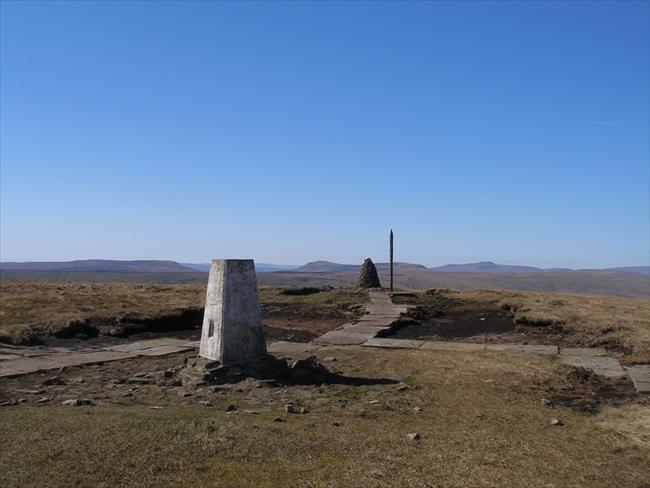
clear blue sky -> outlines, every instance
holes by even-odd
[[[386,261],[388,229],[396,229],[396,259],[430,265],[485,260],[546,266],[595,267],[650,264],[650,147],[649,2],[592,2],[332,2],[328,3],[106,2],[2,2],[1,9],[1,260],[160,259],[200,262],[219,257],[252,257],[261,262],[296,263],[317,259],[357,263],[366,257]]]

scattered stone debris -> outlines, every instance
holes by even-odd
[[[362,266],[358,281],[358,286],[361,288],[381,288],[381,285],[376,268],[374,264],[370,258],[366,258],[363,263]]]
[[[417,413],[422,413],[422,408],[416,406],[415,408],[414,406],[414,412]]]
[[[77,406],[89,405],[93,405],[93,404],[90,400],[86,399],[70,399],[62,402],[62,405],[78,407]]]
[[[563,425],[562,421],[560,419],[556,418],[552,418],[550,421],[550,424],[554,426],[559,426]]]
[[[38,400],[37,399],[37,403],[44,403],[49,401],[52,399],[49,397],[43,397]]]
[[[420,434],[418,433],[409,433],[408,435],[407,433],[407,438],[408,438],[413,441],[417,441],[420,440]]]
[[[552,405],[552,401],[548,399],[544,398],[542,398],[541,401],[542,405],[547,406],[548,406]]]
[[[309,411],[307,407],[302,407],[299,409],[299,413],[301,414],[305,414],[309,413]]]
[[[376,405],[380,403],[380,401],[378,400],[371,400],[369,403],[369,404],[374,405]]]
[[[198,403],[206,407],[211,407],[213,405],[212,402],[208,401],[199,401]]]
[[[197,387],[239,383],[245,380],[250,380],[250,387],[274,386],[278,383],[319,384],[327,383],[338,376],[324,368],[315,356],[299,359],[289,365],[286,359],[279,359],[269,355],[261,359],[244,363],[223,365],[218,361],[213,361],[200,357],[188,360],[185,365],[179,368],[176,379],[171,378],[165,381],[180,381],[184,387]]]

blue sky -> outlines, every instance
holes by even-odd
[[[649,2],[332,2],[328,3],[106,2],[1,2],[0,139],[1,260],[162,259],[197,262],[219,257],[252,257],[261,262],[300,263],[316,259],[358,263],[366,257],[386,261],[388,229],[396,229],[396,259],[430,265],[484,260],[545,266],[596,267],[649,264],[650,234],[650,55]]]

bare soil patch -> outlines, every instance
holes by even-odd
[[[395,303],[417,305],[416,309],[410,312],[407,320],[402,321],[392,337],[408,339],[511,343],[556,345],[562,347],[603,347],[625,364],[650,363],[650,302],[643,300],[584,296],[485,290],[473,292],[461,292],[445,289],[439,289],[393,297]]]

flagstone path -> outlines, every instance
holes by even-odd
[[[300,354],[323,349],[329,346],[354,346],[432,351],[481,352],[496,352],[520,354],[538,354],[557,357],[562,364],[589,369],[600,375],[612,378],[629,376],[639,394],[650,394],[650,364],[622,367],[616,358],[609,357],[604,349],[590,348],[560,348],[556,346],[509,344],[485,344],[454,342],[393,339],[386,337],[401,317],[411,307],[393,304],[389,293],[373,291],[370,295],[370,302],[366,307],[367,313],[359,319],[346,324],[319,337],[310,343],[301,343],[281,341],[269,344],[268,351],[277,354]],[[169,338],[164,338],[123,344],[83,351],[75,351],[62,347],[22,347],[0,344],[0,376],[15,376],[45,370],[127,359],[139,356],[157,356],[197,349],[200,342]]]

